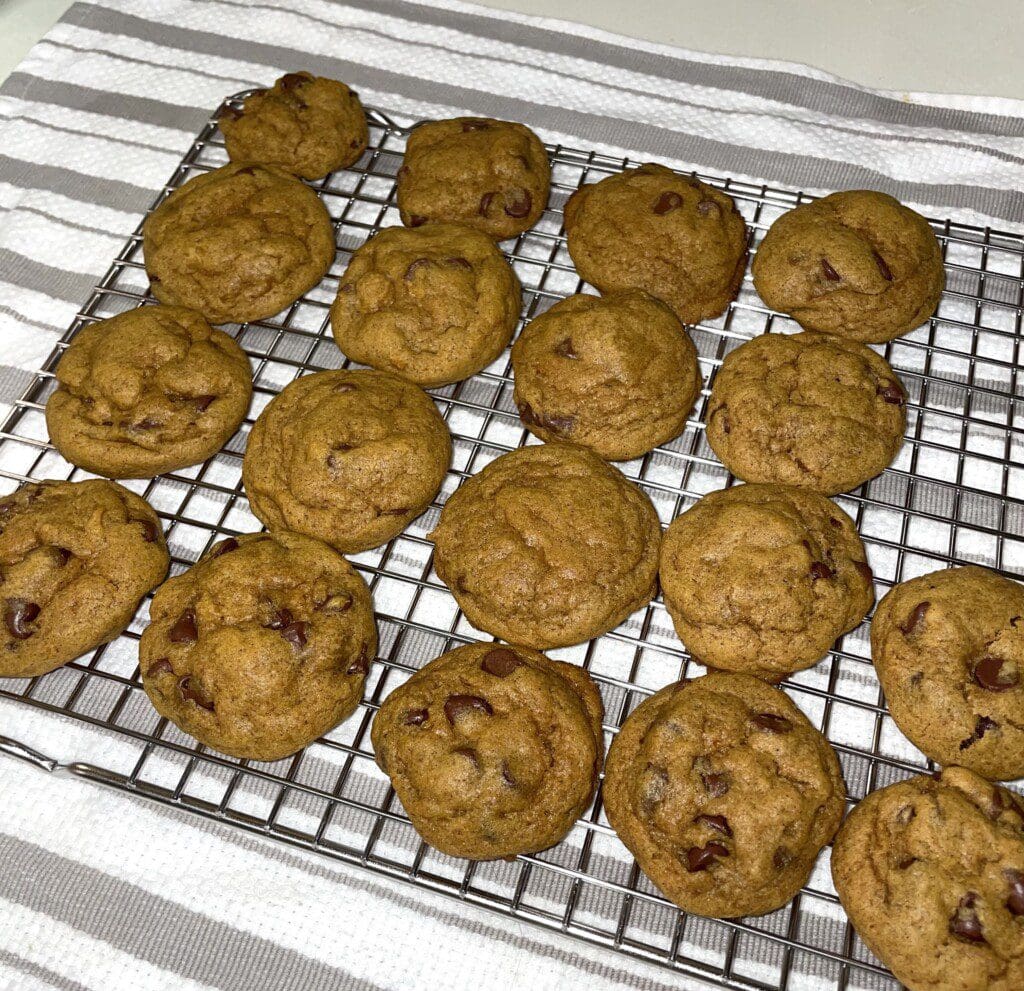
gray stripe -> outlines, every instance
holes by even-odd
[[[81,303],[92,290],[99,276],[95,274],[74,272],[53,267],[21,255],[10,249],[0,249],[0,269],[6,282],[47,295],[73,302]]]
[[[336,58],[313,55],[284,47],[247,41],[159,23],[105,9],[78,4],[72,9],[94,29],[119,32],[158,44],[242,60],[257,60],[281,68],[302,64],[318,74],[336,75],[383,92],[395,92],[414,100],[467,108],[498,117],[525,119],[536,126],[652,155],[701,163],[723,172],[738,172],[791,186],[830,189],[869,187],[883,190],[901,199],[959,209],[972,209],[984,214],[1018,220],[1024,210],[1024,192],[984,187],[897,181],[874,170],[862,166],[801,155],[742,147],[648,124],[532,103],[514,98],[421,79]]]
[[[0,963],[17,970],[63,991],[90,991],[87,987],[75,981],[68,979],[61,974],[0,948]]]
[[[37,374],[31,370],[2,365],[0,369],[0,403],[13,403],[24,395],[26,389]]]
[[[347,972],[151,894],[127,882],[58,855],[16,837],[0,834],[0,860],[6,867],[0,874],[0,895],[60,921],[127,953],[191,980],[231,991],[249,991],[253,988],[273,987],[276,991],[380,991],[379,986],[357,978]]]
[[[155,191],[117,179],[103,178],[89,175],[66,168],[25,161],[0,154],[0,180],[25,189],[41,189],[62,194],[81,201],[109,207],[128,213],[142,213],[149,207],[155,197]]]
[[[13,307],[8,305],[0,304],[0,312],[5,313],[15,318],[21,322],[41,329],[63,334],[66,328],[62,326],[60,326],[36,319],[27,316]]]

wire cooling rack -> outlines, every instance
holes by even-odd
[[[788,906],[761,918],[724,921],[685,916],[656,892],[610,829],[598,799],[561,844],[543,854],[479,865],[443,856],[420,842],[372,757],[368,729],[381,698],[427,661],[454,645],[478,638],[432,570],[429,534],[448,493],[495,456],[530,441],[515,412],[508,353],[470,380],[432,392],[454,435],[454,465],[436,502],[389,545],[353,559],[374,590],[381,644],[360,709],[344,724],[291,759],[269,764],[230,759],[204,749],[156,715],[140,687],[136,648],[148,604],[120,639],[42,678],[0,681],[0,696],[77,719],[107,743],[103,763],[61,765],[2,736],[0,749],[26,759],[407,881],[727,987],[741,989],[895,989],[899,985],[859,942],[837,903],[825,851],[807,887]],[[948,287],[930,323],[884,348],[909,392],[907,441],[891,469],[838,502],[853,516],[867,546],[879,597],[894,583],[954,563],[980,562],[1013,577],[1024,571],[1024,401],[1018,380],[1024,295],[1024,237],[943,220],[932,222],[943,246]],[[328,310],[350,253],[380,228],[399,223],[393,187],[409,128],[370,110],[371,144],[358,165],[314,185],[334,220],[339,252],[321,285],[273,319],[230,328],[252,360],[255,390],[252,412],[228,447],[201,466],[129,485],[154,505],[164,521],[176,574],[224,535],[259,529],[241,487],[241,456],[251,423],[274,394],[299,374],[346,364],[329,334]],[[893,726],[873,672],[866,623],[843,639],[825,661],[785,682],[790,694],[833,743],[842,761],[852,804],[867,792],[930,766]],[[84,477],[48,445],[43,413],[57,361],[74,333],[88,323],[152,301],[142,267],[141,227],[130,238],[0,432],[0,489],[9,490],[26,479]],[[601,687],[606,710],[606,743],[641,699],[682,674],[700,673],[681,647],[660,598],[604,638],[553,655],[584,664]],[[561,145],[549,147],[553,169],[552,200],[541,221],[507,252],[524,286],[524,321],[582,287],[566,251],[561,208],[572,190],[635,163]],[[682,437],[621,468],[651,495],[664,525],[703,494],[733,482],[703,437],[706,387]],[[762,306],[748,278],[725,316],[692,329],[706,386],[728,351],[757,333],[793,330],[794,324]],[[701,173],[700,178],[730,193],[750,225],[752,250],[775,217],[808,198],[803,194]],[[191,177],[227,161],[215,120],[205,126],[153,206]]]

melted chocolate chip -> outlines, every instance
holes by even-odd
[[[930,607],[930,601],[923,601],[914,608],[899,628],[904,635],[909,635],[917,631],[924,619]]]
[[[461,129],[464,132],[470,132],[486,130],[490,128],[490,124],[488,120],[472,118],[474,119],[467,119],[462,122]]]
[[[408,217],[408,222],[407,226],[414,228],[424,225],[427,221],[426,217],[419,215],[410,214]]]
[[[493,715],[493,708],[487,700],[478,696],[467,694],[453,694],[448,697],[444,704],[444,712],[449,724],[454,725],[459,716],[471,711],[481,712],[489,716]]]
[[[702,847],[694,846],[689,848],[686,852],[686,865],[688,872],[693,873],[699,872],[707,869],[714,865],[718,860],[729,856],[729,849],[722,844],[712,841]]]
[[[822,258],[821,263],[821,268],[826,280],[833,282],[841,282],[841,277],[837,271],[836,271],[826,258]]]
[[[772,713],[766,712],[755,715],[751,719],[752,723],[758,728],[774,734],[784,734],[790,732],[793,728],[790,720],[785,717]]]
[[[973,679],[978,685],[987,690],[995,692],[1000,692],[1008,690],[1019,684],[1019,675],[1016,671],[1008,669],[1006,660],[992,656],[986,656],[976,662],[973,671]]]
[[[525,424],[534,426],[558,434],[562,434],[571,432],[575,423],[575,417],[571,416],[542,415],[534,411],[529,403],[523,402],[517,404],[521,419]]]
[[[877,251],[873,251],[872,254],[880,273],[885,280],[890,282],[894,280],[894,276],[885,260]]]
[[[409,507],[400,507],[391,508],[378,510],[378,516],[403,516],[409,512]]]
[[[228,120],[232,121],[240,119],[243,115],[243,111],[244,110],[229,106],[224,108],[219,118],[220,121]]]
[[[279,609],[272,609],[270,618],[264,627],[273,630],[282,630],[291,623],[293,618],[290,610],[284,608]]]
[[[918,858],[910,855],[905,855],[898,860],[897,865],[898,869],[905,870],[917,862]]]
[[[195,612],[191,609],[186,609],[171,627],[168,633],[168,640],[173,643],[189,644],[198,641],[198,636]]]
[[[730,838],[734,835],[726,817],[721,815],[698,814],[692,822],[704,825]]]
[[[905,394],[899,383],[893,382],[887,382],[876,387],[876,395],[880,396],[886,403],[899,406],[904,405],[906,398]]]
[[[705,789],[711,797],[720,797],[726,794],[729,790],[729,784],[727,776],[723,773],[711,772],[711,773],[701,773],[701,779]]]
[[[307,636],[308,623],[304,621],[294,621],[280,629],[280,635],[295,648],[300,649],[306,645],[308,637]]]
[[[480,762],[477,753],[473,748],[467,747],[454,748],[453,753],[466,758],[476,770],[480,770]]]
[[[205,394],[196,397],[192,397],[191,401],[195,406],[199,412],[203,412],[216,400],[217,396],[212,394]]]
[[[524,664],[514,651],[508,648],[499,647],[491,650],[483,657],[480,665],[482,670],[496,677],[505,678],[518,668]]]
[[[720,215],[721,209],[715,201],[710,199],[701,199],[697,205],[697,210],[698,214],[705,217],[713,215],[716,216]]]
[[[977,897],[975,892],[969,892],[960,899],[956,910],[949,920],[949,932],[957,938],[965,942],[974,943],[980,943],[985,942],[983,928],[975,908]]]
[[[674,191],[664,191],[651,207],[655,214],[661,216],[680,207],[683,202],[682,196],[678,193]]]
[[[962,751],[967,749],[976,742],[981,740],[987,731],[997,728],[999,724],[988,716],[982,715],[977,717],[975,727],[973,733],[959,744],[959,749]]]
[[[1003,870],[1003,876],[1009,886],[1009,893],[1005,906],[1015,916],[1024,916],[1024,872],[1016,869],[1009,868]]]
[[[422,257],[416,259],[408,265],[404,275],[404,280],[411,281],[414,277],[416,272],[422,268],[431,266],[434,263],[428,258]]]
[[[415,726],[419,726],[428,721],[429,713],[427,709],[422,708],[407,711],[403,720],[404,725]]]
[[[148,677],[154,677],[159,674],[165,673],[174,674],[173,668],[168,658],[161,658],[154,662],[148,669],[146,673]]]
[[[354,601],[353,596],[346,592],[342,592],[335,595],[328,596],[325,600],[317,604],[316,608],[320,611],[330,614],[340,614],[346,612],[352,607]]]
[[[53,549],[55,562],[58,567],[62,567],[66,566],[73,556],[71,552],[65,548],[61,547],[54,547]]]
[[[41,610],[38,605],[23,598],[11,598],[6,600],[4,615],[4,623],[10,635],[19,640],[26,640],[34,634],[35,630],[28,627],[38,616]]]
[[[446,265],[472,271],[472,265],[466,258],[459,256],[454,257],[449,257],[444,260]]]
[[[259,166],[251,165],[240,169],[234,174],[238,176],[245,175],[254,175],[258,172],[264,171]]]
[[[486,216],[491,203],[495,197],[496,193],[492,191],[483,194],[480,200],[478,208],[478,214],[481,216]]]
[[[161,422],[152,418],[148,418],[148,417],[130,425],[129,429],[136,431],[146,431],[161,427]]]
[[[517,782],[512,774],[506,761],[502,761],[501,766],[501,775],[504,782],[510,787],[516,787]]]
[[[919,672],[915,672],[911,675],[909,680],[912,687],[918,687],[922,683],[924,675],[922,671],[917,671]]]
[[[179,688],[183,699],[190,701],[208,711],[214,711],[214,703],[193,681],[191,677],[185,676],[180,679],[179,684]]]
[[[521,188],[514,188],[506,192],[504,211],[507,216],[518,219],[525,217],[529,214],[532,208],[532,196],[529,191]]]
[[[209,552],[208,559],[213,559],[234,551],[238,549],[239,545],[235,538],[226,538],[213,546]]]
[[[868,585],[873,585],[873,572],[869,565],[865,562],[855,561],[853,566]]]
[[[363,643],[355,660],[349,666],[346,670],[346,674],[353,675],[357,674],[362,675],[366,675],[369,670],[370,662],[367,649],[367,645]]]
[[[823,563],[818,561],[813,561],[810,567],[810,575],[813,580],[830,580],[835,577],[833,572],[828,566]]]
[[[565,338],[554,346],[554,353],[559,356],[568,359],[577,359],[578,355],[575,349],[571,338]]]
[[[778,870],[784,870],[793,860],[793,853],[787,848],[781,845],[773,852],[773,866]]]
[[[313,77],[308,72],[299,72],[295,73],[288,73],[280,78],[278,82],[281,88],[285,90],[292,90],[312,80]]]

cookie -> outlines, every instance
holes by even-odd
[[[447,427],[429,396],[414,385],[387,372],[340,370],[315,373],[295,380],[268,404],[252,428],[243,463],[243,483],[253,513],[271,530],[292,530],[318,537],[344,553],[353,553],[385,544],[425,510],[438,491],[451,461],[451,438]]]
[[[832,874],[841,903],[862,940],[910,991],[1016,991],[1024,986],[1024,809],[1020,795],[990,784],[965,768],[950,767],[933,777],[917,776],[870,793],[853,809],[836,838],[831,859]]]
[[[292,754],[334,727],[355,709],[362,695],[364,680],[376,652],[377,638],[371,598],[366,584],[343,557],[322,542],[297,533],[247,534],[221,541],[186,572],[166,582],[153,597],[149,623],[140,640],[140,670],[146,692],[158,713],[211,749],[239,758],[272,761]]]
[[[372,741],[377,762],[388,776],[414,827],[429,844],[447,855],[482,860],[539,852],[561,841],[590,802],[595,789],[603,752],[602,703],[596,685],[584,670],[567,663],[554,661],[535,651],[480,642],[454,649],[430,662],[386,698],[372,725]]]
[[[654,596],[661,529],[650,498],[615,469],[584,448],[565,444],[548,444],[517,449],[498,458],[464,482],[447,500],[433,534],[435,569],[473,626],[510,642],[539,649],[576,644],[608,632]]]
[[[548,202],[551,172],[547,153],[535,133],[521,123],[470,117],[426,122],[416,127],[409,136],[402,165],[397,176],[397,199],[402,223],[409,227],[447,221],[464,223],[499,241],[518,236],[538,222]]]
[[[806,489],[772,484],[748,484],[709,493],[671,523],[662,543],[659,576],[665,603],[681,640],[697,662],[712,668],[744,672],[772,682],[819,662],[839,637],[858,625],[873,602],[873,578],[862,543],[851,518],[825,497]]]
[[[331,309],[331,327],[339,349],[353,361],[395,373],[426,388],[458,382],[486,367],[500,355],[512,337],[521,309],[520,283],[507,261],[487,236],[462,224],[439,223],[416,229],[397,227],[384,229],[356,250],[340,282],[338,295]]]
[[[670,306],[682,322],[692,324],[721,315],[737,294],[746,266],[747,234],[745,222],[727,193],[653,163],[627,170],[581,188],[570,197],[564,209],[568,251],[581,277],[603,293],[641,288]]]
[[[149,477],[199,463],[214,455],[236,431],[248,409],[252,391],[250,361],[236,342],[224,332],[212,329],[201,315],[184,307],[143,306],[84,327],[76,333],[56,368],[57,387],[46,404],[46,421],[51,441],[66,460],[91,472],[114,478]]]
[[[925,219],[890,196],[876,191],[855,190],[835,193],[786,212],[772,224],[757,251],[751,268],[755,287],[768,307],[791,315],[802,327],[866,343],[887,342],[917,327],[934,314],[946,281],[939,242]]]
[[[4,622],[0,637],[0,677],[32,677],[44,674],[117,637],[128,627],[143,596],[163,580],[170,560],[159,518],[143,499],[117,484],[103,479],[77,482],[47,481],[27,484],[0,501],[0,601]]]
[[[896,585],[880,602],[871,625],[872,658],[893,719],[910,741],[940,765],[960,764],[987,778],[1004,780],[1024,777],[1024,587],[982,567],[969,566],[934,572]]]
[[[906,394],[896,374],[886,360],[860,343],[805,331],[791,336],[765,334],[750,340],[727,355],[714,380],[708,405],[707,440],[713,451],[730,471],[744,481],[779,483],[806,487],[827,495],[849,491],[876,476],[893,462],[903,442]]]
[[[284,74],[270,89],[259,90],[247,97],[241,109],[228,107],[218,121],[231,162],[257,162],[277,167],[307,180],[320,179],[335,170],[348,167],[358,160],[367,147],[368,129],[366,117],[357,93],[341,82],[304,72]]]
[[[531,433],[545,441],[568,440],[588,448],[609,461],[630,460],[680,435],[702,384],[696,350],[691,339],[671,310],[643,291],[632,290],[601,297],[580,294],[561,301],[529,323],[513,345],[514,396],[522,421]]]
[[[603,792],[607,818],[642,870],[669,899],[689,913],[720,918],[765,914],[788,903],[808,880],[819,852],[833,837],[844,812],[845,789],[837,757],[826,740],[783,692],[745,674],[716,673],[666,687],[641,704],[626,720],[609,750]]]
[[[319,282],[335,257],[333,229],[326,208],[313,191],[286,172],[269,165],[233,163],[192,178],[161,203],[143,225],[145,264],[154,297],[166,304],[186,306],[199,311],[212,323],[239,323],[266,318],[283,310]]]

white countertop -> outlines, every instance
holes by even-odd
[[[544,16],[554,16],[633,36],[696,50],[803,62],[870,87],[887,89],[988,95],[1024,98],[1024,0],[713,0],[630,0],[627,5],[618,0],[481,0],[486,6]],[[0,0],[0,78],[5,78],[27,51],[71,4],[71,0]]]

